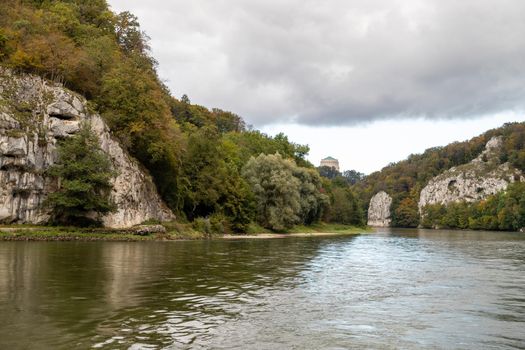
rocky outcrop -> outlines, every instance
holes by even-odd
[[[502,141],[501,137],[495,137],[487,142],[485,150],[475,159],[469,163],[456,167],[451,168],[438,176],[430,180],[420,193],[419,208],[420,213],[425,205],[436,204],[445,204],[462,201],[471,202],[478,201],[506,189],[509,183],[516,181],[524,181],[523,174],[518,170],[513,168],[507,163],[501,164],[499,158],[499,151]]]
[[[132,226],[150,219],[163,220],[173,219],[173,215],[161,200],[151,179],[111,136],[109,129],[100,116],[89,110],[87,102],[81,97],[59,86],[51,84],[42,79],[31,76],[17,76],[8,71],[0,71],[0,222],[21,223],[42,223],[48,220],[50,214],[41,206],[47,195],[56,189],[56,183],[45,175],[45,170],[57,160],[56,148],[58,140],[74,135],[79,130],[81,122],[88,122],[99,139],[101,149],[109,155],[117,176],[112,179],[113,187],[111,196],[117,207],[117,211],[104,217],[103,222],[105,226],[119,228]]]
[[[374,195],[370,201],[368,212],[368,220],[367,225],[377,227],[389,227],[391,223],[391,215],[390,210],[392,203],[392,197],[385,192],[381,191]]]

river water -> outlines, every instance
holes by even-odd
[[[384,231],[374,234],[315,238],[293,238],[261,240],[199,241],[135,243],[106,242],[0,242],[0,349],[354,349],[525,349],[525,234],[513,233],[408,230]]]

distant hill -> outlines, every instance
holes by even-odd
[[[499,128],[490,130],[481,135],[464,142],[456,142],[443,147],[437,147],[426,150],[424,153],[410,156],[405,160],[391,164],[379,171],[371,174],[353,186],[353,190],[357,193],[368,210],[375,210],[368,206],[373,196],[382,191],[388,194],[392,200],[388,221],[391,226],[413,227],[424,224],[424,226],[450,226],[455,227],[459,225],[445,225],[422,220],[425,215],[425,205],[437,205],[444,216],[450,203],[460,203],[470,210],[488,200],[505,189],[509,183],[522,179],[521,175],[525,170],[525,123],[509,123]],[[471,225],[463,224],[461,228],[515,229],[523,223],[501,224],[479,225],[475,222]],[[505,205],[501,204],[490,213],[484,213],[486,217],[497,216],[501,213]],[[465,213],[466,219],[475,217],[476,213]],[[471,195],[470,187],[477,191],[477,195]],[[475,184],[485,183],[485,188],[481,185],[475,188]],[[447,188],[442,188],[445,181]],[[427,187],[431,183],[433,188]],[[514,189],[520,185],[513,185]]]

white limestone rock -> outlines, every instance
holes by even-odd
[[[392,203],[392,197],[388,195],[385,191],[380,191],[371,198],[368,210],[368,220],[367,225],[377,227],[389,227],[391,223],[391,214],[390,210]]]
[[[499,157],[499,152],[502,142],[502,137],[495,137],[487,142],[485,150],[475,159],[471,162],[448,170],[430,180],[420,193],[419,208],[420,214],[426,205],[437,204],[445,204],[463,201],[472,202],[481,200],[506,189],[509,183],[516,181],[525,181],[523,174],[518,170],[513,168],[507,163],[500,164]]]
[[[142,170],[137,162],[125,152],[111,135],[109,129],[100,116],[89,111],[83,98],[59,86],[51,84],[40,78],[28,75],[18,76],[7,70],[0,70],[0,222],[19,223],[45,223],[49,218],[49,213],[41,206],[48,194],[56,190],[56,183],[45,175],[45,170],[57,160],[56,146],[59,139],[72,136],[79,130],[81,122],[88,122],[100,141],[100,148],[109,155],[117,175],[112,181],[113,189],[111,196],[118,210],[103,217],[104,226],[116,228],[130,227],[151,219],[163,221],[173,219],[174,215],[161,200],[149,175]]]
[[[49,129],[51,134],[56,138],[64,138],[74,134],[79,131],[80,127],[80,120],[64,120],[51,117],[49,120]]]

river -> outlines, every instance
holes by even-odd
[[[525,348],[525,234],[497,232],[476,232],[409,230],[383,230],[374,234],[335,237],[132,243],[116,242],[0,242],[0,349],[333,349],[508,349]]]

